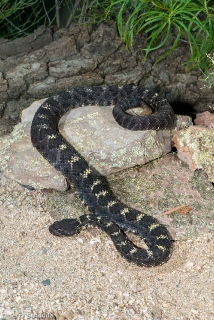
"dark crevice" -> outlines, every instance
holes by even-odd
[[[55,31],[56,31],[54,27],[50,27],[49,31],[53,41],[54,41],[54,39]]]
[[[171,150],[172,153],[177,153],[177,149],[174,145]]]
[[[196,113],[193,107],[190,103],[181,101],[173,101],[175,102],[170,102],[171,106],[172,106],[175,113],[179,115],[186,115],[191,117],[193,121],[196,117]]]
[[[7,104],[6,102],[3,102],[0,109],[0,118],[3,118],[4,114],[6,110]]]

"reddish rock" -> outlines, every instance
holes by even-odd
[[[195,118],[194,122],[196,125],[200,125],[214,128],[214,114],[213,114],[208,111],[206,111],[202,113],[198,113],[196,116],[196,120]]]

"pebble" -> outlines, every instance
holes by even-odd
[[[51,283],[49,279],[46,279],[42,281],[42,284],[45,286],[51,285],[49,284]]]

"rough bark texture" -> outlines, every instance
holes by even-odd
[[[188,60],[190,52],[187,43],[181,42],[174,52],[160,63],[154,66],[154,61],[170,47],[174,38],[173,34],[165,47],[153,52],[145,62],[143,49],[144,41],[143,33],[137,37],[132,48],[128,50],[119,38],[114,24],[109,22],[95,27],[73,25],[68,29],[61,29],[57,31],[53,29],[38,28],[35,33],[21,39],[10,41],[0,39],[0,125],[1,129],[0,134],[4,134],[12,130],[12,126],[19,121],[22,110],[35,100],[49,96],[57,91],[70,86],[85,85],[106,85],[115,84],[122,85],[126,83],[142,85],[155,90],[163,95],[173,104],[177,106],[177,114],[181,109],[184,114],[190,106],[193,112],[213,111],[214,92],[207,87],[205,82],[200,80],[201,73],[199,69],[186,74],[183,63]]]

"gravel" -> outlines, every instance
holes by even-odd
[[[108,319],[127,320],[131,319],[158,320],[162,319],[171,320],[214,319],[214,242],[211,234],[202,234],[192,239],[184,241],[176,241],[173,255],[167,263],[159,267],[153,268],[138,267],[127,262],[119,256],[108,236],[96,228],[86,230],[71,238],[58,238],[51,235],[48,231],[48,226],[54,221],[46,207],[47,196],[46,192],[35,190],[31,191],[10,180],[1,177],[0,184],[0,227],[1,231],[0,248],[0,275],[1,279],[0,292],[0,320],[19,319],[35,319],[80,320],[84,319],[97,320]]]

